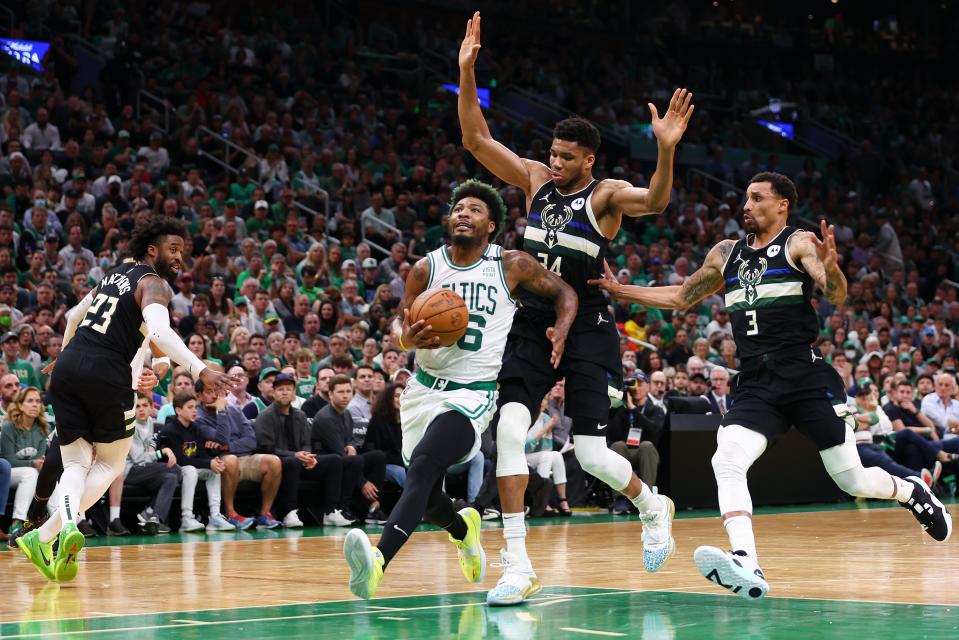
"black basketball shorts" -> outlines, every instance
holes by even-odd
[[[58,438],[64,446],[82,438],[91,443],[108,443],[132,436],[133,432],[135,393],[131,385],[131,366],[129,362],[123,362],[119,355],[67,349],[58,358],[50,381],[50,396],[56,421]]]
[[[818,349],[803,347],[790,349],[758,357],[732,379],[730,393],[734,400],[729,410],[723,417],[722,426],[739,425],[764,435],[771,441],[788,430],[792,424],[814,443],[821,451],[844,443],[847,425],[846,390],[840,376],[822,357]]]
[[[599,427],[608,424],[611,396],[622,389],[622,369],[619,348],[619,336],[614,319],[606,310],[581,311],[568,333],[564,354],[559,367],[555,370],[550,362],[552,343],[546,338],[546,330],[552,320],[521,308],[516,312],[504,354],[503,363],[498,380],[500,384],[499,406],[512,401],[526,405],[534,421],[539,414],[541,401],[558,380],[565,378],[565,415],[574,419],[574,435],[606,435]]]

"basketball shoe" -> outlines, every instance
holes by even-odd
[[[911,476],[904,479],[914,485],[912,496],[906,502],[900,502],[901,506],[907,509],[919,522],[924,530],[936,541],[943,542],[948,540],[952,532],[952,519],[950,514],[928,486],[919,477]]]
[[[67,522],[64,526],[59,535],[58,550],[53,563],[53,567],[55,578],[59,583],[72,581],[76,576],[79,568],[79,554],[85,543],[85,538],[73,522]]]
[[[675,543],[671,531],[672,523],[675,513],[675,506],[671,499],[661,494],[660,498],[663,502],[663,509],[658,512],[640,513],[640,519],[643,524],[642,540],[643,544],[643,563],[647,572],[656,572],[666,563],[675,551]]]
[[[694,552],[694,561],[701,574],[708,580],[717,584],[748,600],[756,600],[765,596],[769,589],[769,585],[765,580],[764,575],[757,562],[743,551],[727,552],[711,546],[701,546]]]
[[[485,575],[486,563],[486,555],[481,545],[480,536],[481,521],[479,513],[473,508],[467,507],[458,512],[465,522],[467,527],[467,533],[463,540],[457,540],[450,534],[449,539],[456,546],[459,561],[462,571],[467,580],[472,583],[477,583],[482,581]]]
[[[345,558],[350,568],[349,588],[354,595],[364,599],[369,599],[374,596],[384,574],[383,568],[384,559],[380,550],[372,546],[366,533],[359,529],[351,529],[344,539],[344,552]]]
[[[53,567],[54,555],[52,542],[48,543],[40,542],[39,533],[36,529],[28,532],[16,539],[16,544],[27,558],[37,569],[41,574],[49,580],[55,580],[54,568]]]
[[[493,606],[506,606],[519,604],[540,591],[542,587],[536,575],[528,565],[524,567],[518,565],[516,557],[505,550],[501,550],[501,564],[504,569],[504,573],[495,586],[487,593],[487,604]]]

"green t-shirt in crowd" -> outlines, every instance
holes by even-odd
[[[33,366],[27,361],[17,357],[16,362],[12,364],[8,362],[7,364],[9,372],[17,376],[21,384],[25,386],[31,386],[41,388]]]

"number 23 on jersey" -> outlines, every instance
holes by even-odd
[[[102,334],[106,333],[118,304],[119,298],[100,293],[95,298],[80,325],[82,327],[88,326],[92,329]]]

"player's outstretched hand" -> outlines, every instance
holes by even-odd
[[[586,284],[596,286],[610,294],[615,300],[622,285],[618,282],[608,263],[604,261],[604,274],[602,278],[596,279],[589,279]]]
[[[200,372],[199,377],[205,385],[218,390],[234,391],[244,385],[244,381],[239,376],[213,371],[209,366]]]
[[[150,394],[155,386],[159,383],[159,379],[153,371],[145,368],[139,377],[137,385],[137,390],[141,393],[146,394]]]
[[[821,220],[821,227],[822,241],[812,233],[810,236],[815,246],[818,259],[820,260],[827,271],[834,269],[838,266],[838,253],[835,238],[835,230],[833,225],[827,225],[826,220]]]
[[[471,19],[467,22],[466,33],[459,52],[458,60],[460,68],[469,68],[474,66],[481,46],[480,41],[480,35],[481,21],[480,12],[476,11]]]
[[[686,129],[695,107],[691,102],[693,94],[683,87],[675,90],[667,110],[661,119],[656,107],[652,102],[648,103],[652,118],[651,122],[653,133],[660,144],[666,146],[674,146],[678,143]]]
[[[402,344],[408,348],[415,349],[430,349],[440,347],[440,340],[439,336],[431,335],[432,326],[427,324],[424,319],[412,324],[409,323],[409,310],[404,308],[404,324],[410,327],[402,334]]]
[[[562,358],[565,347],[566,337],[564,333],[558,332],[553,326],[546,329],[546,335],[552,344],[552,349],[550,361],[554,369],[558,368]]]

